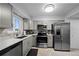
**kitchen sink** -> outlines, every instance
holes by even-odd
[[[16,38],[21,39],[28,36],[20,36]]]

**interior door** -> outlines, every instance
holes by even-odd
[[[62,24],[61,29],[61,33],[62,45],[62,50],[69,50],[70,48],[70,28],[69,23],[64,23],[66,24]]]
[[[61,29],[60,25],[56,25],[55,28],[55,34],[54,39],[54,43],[55,47],[54,45],[55,50],[61,50],[61,38],[60,33],[61,35]]]

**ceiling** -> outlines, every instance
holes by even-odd
[[[42,16],[46,17],[44,16],[57,17],[66,17],[71,11],[79,6],[79,3],[51,3],[56,6],[55,7],[55,8],[53,12],[49,13],[45,13],[43,9],[42,8],[47,4],[45,3],[11,3],[12,6],[16,8],[18,8],[25,14],[27,14],[31,17],[37,17]],[[24,16],[25,18],[27,17],[25,16]]]

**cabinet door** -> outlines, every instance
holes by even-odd
[[[33,21],[31,21],[30,25],[30,29],[34,29],[33,26]]]
[[[36,44],[36,35],[33,35],[33,45],[35,48]]]
[[[30,38],[29,36],[27,43],[28,45],[27,50],[30,51],[31,47]]]
[[[23,41],[23,54],[24,56],[28,54],[28,53],[32,47],[32,36],[29,37],[24,40]]]
[[[28,39],[25,39],[23,42],[23,56],[27,55],[28,51],[28,46],[29,48],[28,43]]]
[[[29,23],[27,19],[25,19],[23,20],[24,24],[24,29],[29,29]]]
[[[17,44],[10,47],[7,49],[10,49],[9,51],[2,55],[3,56],[21,56],[22,54],[22,47],[21,43],[17,43]],[[15,48],[11,49],[10,48],[14,47]],[[7,51],[7,50],[6,49],[6,51]]]
[[[2,14],[1,16],[2,12],[2,7],[0,3],[0,28],[2,26],[1,22],[2,18],[1,20]]]
[[[1,5],[0,3],[1,7],[1,27],[6,28],[12,27],[11,26],[11,22],[12,16],[11,12],[12,14],[11,7],[10,5],[6,3],[2,3]]]
[[[31,35],[28,40],[29,40],[29,49],[31,49],[31,48],[33,44],[32,45],[33,41],[32,42],[33,38]]]
[[[35,21],[33,21],[33,29],[36,30],[37,30],[37,22]]]
[[[53,47],[53,40],[52,35],[48,35],[48,47]]]
[[[51,30],[51,24],[48,24],[47,27],[47,29]]]

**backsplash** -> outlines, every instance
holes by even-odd
[[[3,34],[3,32],[5,29],[0,28],[0,41],[5,40],[9,37],[7,36],[9,35]]]
[[[16,33],[11,29],[0,29],[0,37],[14,37]]]
[[[26,31],[26,34],[37,34],[38,32],[38,30],[23,30]],[[47,33],[50,34],[52,33],[52,30],[47,30]]]
[[[12,31],[12,29],[0,29],[0,37],[10,37],[15,36],[15,32]],[[38,30],[23,30],[26,31],[26,34],[37,34],[38,32]],[[50,34],[51,34],[52,31],[51,30],[47,30],[47,33]]]
[[[0,28],[0,34],[5,30],[2,28]]]
[[[36,34],[37,32],[37,30],[23,30],[26,31],[26,34]]]

